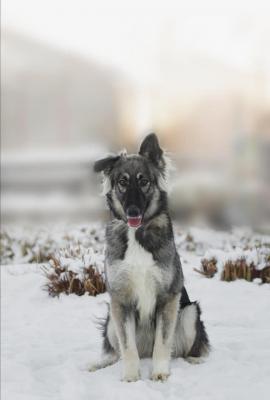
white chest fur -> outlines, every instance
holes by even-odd
[[[124,260],[115,264],[109,273],[109,280],[111,277],[114,281],[116,280],[128,289],[128,296],[137,303],[137,307],[140,314],[140,318],[143,319],[148,318],[154,308],[156,301],[156,294],[157,284],[162,281],[162,276],[161,271],[156,264],[151,253],[144,249],[135,238],[136,228],[128,228],[128,246],[125,255]]]

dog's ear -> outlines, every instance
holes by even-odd
[[[159,168],[163,167],[164,163],[162,156],[164,151],[160,148],[157,136],[153,133],[150,134],[144,139],[140,147],[139,154],[147,158],[152,162]]]
[[[107,175],[110,173],[113,168],[115,164],[120,158],[120,156],[109,156],[105,158],[97,161],[94,164],[94,172],[102,172]]]

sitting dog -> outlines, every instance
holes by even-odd
[[[166,178],[167,172],[166,159],[155,134],[150,134],[144,140],[137,155],[122,154],[105,158],[96,162],[94,166],[95,172],[103,172],[104,189],[109,207],[113,216],[106,229],[106,259],[105,264],[106,286],[111,299],[109,310],[103,328],[103,347],[104,359],[90,370],[106,367],[114,363],[121,357],[123,362],[123,380],[130,382],[138,380],[140,376],[139,367],[140,358],[152,357],[153,364],[151,376],[153,380],[166,380],[170,372],[170,357],[183,357],[192,362],[197,362],[209,352],[209,342],[203,323],[200,318],[201,311],[198,303],[190,301],[184,283],[182,268],[175,244],[172,223],[169,215],[166,188]]]

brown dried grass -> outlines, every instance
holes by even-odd
[[[71,270],[68,270],[67,267],[61,265],[60,258],[52,257],[50,261],[51,267],[43,267],[44,273],[48,281],[45,285],[45,290],[47,290],[50,296],[55,297],[60,295],[60,293],[64,293],[68,295],[73,293],[80,296],[87,293],[92,296],[106,292],[105,282],[103,274],[96,270],[94,266],[90,265],[82,268],[82,273],[79,274]]]
[[[250,282],[257,278],[261,279],[262,283],[270,283],[270,267],[266,258],[266,263],[265,267],[259,270],[253,262],[248,263],[245,257],[243,257],[233,261],[229,260],[224,263],[223,268],[221,275],[221,280],[228,282],[234,281],[238,279],[244,279]],[[216,274],[217,270],[217,261],[213,256],[213,258],[201,260],[201,270],[194,268],[195,271],[203,275],[208,278],[212,278]]]
[[[248,281],[251,281],[256,278],[259,277],[259,271],[256,270],[254,263],[252,263],[248,264],[245,258],[242,258],[235,261],[228,260],[224,265],[223,270],[221,276],[221,280],[229,282],[229,281],[233,281],[237,279],[244,279]]]

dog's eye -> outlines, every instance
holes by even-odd
[[[144,178],[143,177],[140,181],[140,186],[143,187],[147,186],[149,184],[149,180],[148,180]]]
[[[127,187],[128,185],[128,181],[124,179],[120,179],[118,183],[119,183],[119,185],[123,187]]]

